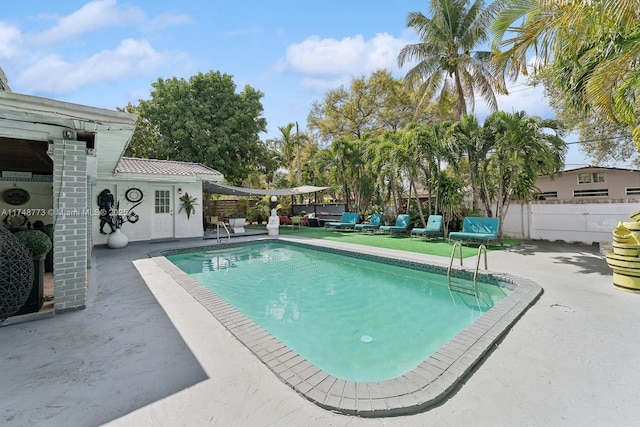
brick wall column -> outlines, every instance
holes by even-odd
[[[94,213],[90,212],[87,218],[87,268],[91,268],[91,257],[94,245],[93,240],[93,229]],[[87,197],[87,209],[91,210],[93,206],[92,200],[93,198],[93,189],[91,179],[91,177],[87,177],[87,193],[86,191]]]
[[[81,141],[59,140],[54,140],[53,203],[54,217],[54,310],[58,312],[84,308],[86,304],[87,288],[87,254],[88,218],[91,206],[87,206],[87,190],[86,151],[85,142]]]

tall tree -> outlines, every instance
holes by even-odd
[[[421,12],[410,12],[407,18],[407,26],[415,31],[420,38],[420,42],[402,47],[397,61],[401,67],[407,64],[416,64],[407,72],[405,80],[412,83],[418,82],[419,105],[424,105],[435,96],[442,105],[446,106],[453,97],[457,106],[457,119],[469,112],[468,103],[474,109],[476,91],[482,96],[493,112],[497,110],[496,94],[507,94],[503,79],[496,77],[490,62],[493,56],[492,52],[478,49],[488,40],[489,16],[485,11],[483,0],[477,0],[472,3],[468,0],[431,0],[430,4],[431,16],[427,17]]]
[[[640,154],[637,147],[634,143],[630,128],[626,124],[608,119],[594,112],[584,114],[571,105],[567,105],[568,101],[564,92],[548,77],[553,71],[549,68],[539,73],[531,80],[535,83],[542,82],[545,90],[545,95],[556,114],[556,118],[561,120],[567,131],[577,131],[579,135],[580,148],[593,163],[592,164],[604,166],[611,162],[622,162],[632,165],[640,166]]]
[[[325,145],[340,137],[346,137],[350,139],[361,139],[366,133],[376,137],[389,129],[399,129],[409,122],[413,113],[410,94],[401,81],[392,77],[389,71],[378,70],[372,73],[369,78],[361,77],[353,79],[349,87],[342,86],[337,89],[329,90],[321,102],[314,102],[307,120],[309,128],[318,133],[319,141]]]
[[[519,74],[528,72],[527,66],[530,56],[534,56],[534,72],[551,67],[553,81],[564,93],[568,104],[584,115],[589,115],[625,123],[629,126],[635,141],[640,148],[640,105],[637,100],[640,89],[640,3],[636,0],[565,1],[549,0],[498,0],[490,7],[498,14],[492,28],[495,34],[494,43],[502,51],[496,58],[496,64],[514,79]]]
[[[259,133],[266,131],[266,121],[262,116],[263,108],[260,100],[264,94],[248,86],[238,94],[232,76],[218,72],[196,74],[188,80],[174,78],[165,80],[159,79],[152,85],[151,100],[141,100],[137,108],[140,125],[134,133],[127,154],[171,160],[198,162],[220,171],[228,182],[238,185],[253,171],[259,167],[264,157],[270,155],[268,149],[259,139]]]

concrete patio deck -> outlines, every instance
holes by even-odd
[[[543,425],[636,425],[640,415],[636,392],[640,377],[640,357],[637,347],[640,337],[640,296],[615,290],[607,264],[594,247],[560,243],[528,242],[518,248],[489,253],[489,270],[525,277],[538,283],[546,290],[535,305],[531,307],[460,388],[439,406],[421,414],[391,418],[367,419],[331,413],[305,400],[282,382],[188,294],[154,266],[146,254],[162,249],[203,245],[202,239],[132,244],[118,251],[102,247],[94,249],[87,308],[32,322],[0,327],[0,378],[1,426],[95,426],[105,424],[117,426],[284,425]],[[442,258],[433,257],[433,262],[446,263]]]

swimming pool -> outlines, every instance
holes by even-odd
[[[511,292],[487,311],[412,369],[395,378],[370,381],[344,379],[328,373],[287,345],[214,292],[206,289],[198,282],[160,255],[171,256],[188,251],[179,250],[159,253],[152,257],[156,263],[171,275],[173,279],[207,309],[240,341],[265,363],[280,379],[306,398],[322,407],[344,413],[372,417],[414,413],[436,405],[450,393],[473,369],[508,329],[535,301],[543,289],[527,279],[489,272],[482,274],[480,280],[492,286],[501,285],[511,288]],[[344,256],[371,260],[378,264],[393,264],[406,268],[446,275],[446,265],[432,263],[427,264],[414,254],[393,254],[393,258],[380,257],[381,249],[360,247],[354,249],[338,243],[320,242],[319,250]],[[363,347],[379,344],[382,336],[358,329],[351,339]],[[228,256],[225,261],[208,261],[208,267],[227,272],[239,270]],[[216,249],[230,249],[239,255],[246,243],[215,245]],[[462,268],[454,270],[454,276],[469,280],[474,272],[469,269]],[[304,245],[296,241],[287,242],[300,248],[318,246],[318,242],[308,238]],[[278,299],[281,303],[272,312],[284,319],[283,303]],[[213,246],[189,249],[189,251],[211,250]],[[269,244],[292,239],[268,239]],[[251,262],[261,262],[255,256]],[[290,309],[292,317],[297,310]]]
[[[167,258],[196,280],[215,293],[311,363],[330,375],[349,381],[371,382],[392,379],[411,371],[510,292],[509,287],[480,283],[478,297],[449,291],[446,277],[440,274],[326,252],[279,242],[268,242],[227,249],[218,249],[172,255]]]

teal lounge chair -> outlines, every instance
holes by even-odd
[[[465,217],[463,223],[463,229],[458,232],[453,232],[449,233],[449,240],[474,241],[480,242],[488,244],[489,241],[498,240],[498,233],[500,221],[499,218],[477,217]]]
[[[421,236],[425,238],[434,237],[443,237],[443,219],[441,215],[430,215],[428,218],[426,228],[413,228],[411,231],[411,236]]]
[[[325,223],[325,228],[348,229],[353,229],[357,223],[359,218],[359,213],[344,212],[341,217],[340,222],[329,222]]]
[[[375,213],[370,217],[369,223],[357,224],[354,227],[356,231],[373,231],[378,230],[382,222],[383,215],[379,213]]]
[[[397,217],[395,225],[391,226],[380,226],[379,229],[380,232],[388,233],[393,236],[394,234],[398,234],[407,233],[410,220],[410,215],[406,214],[402,214]]]

